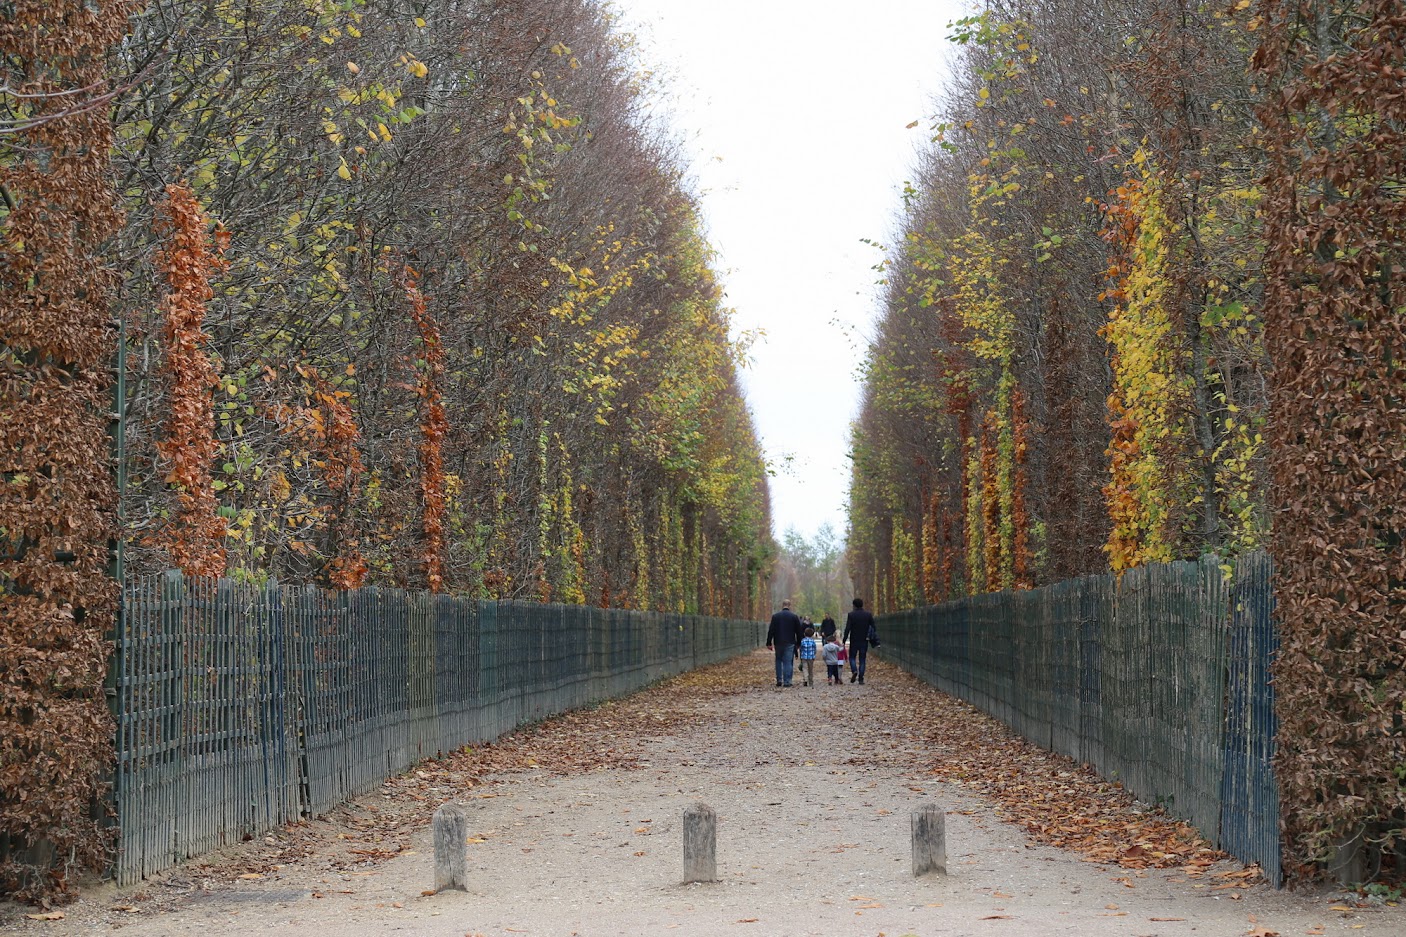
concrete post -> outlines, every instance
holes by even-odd
[[[468,819],[463,807],[454,803],[445,803],[434,812],[432,824],[435,870],[435,892],[451,889],[467,891],[468,880],[466,846],[468,835]]]
[[[696,803],[685,810],[683,819],[684,883],[716,881],[716,814],[712,808],[702,803]]]
[[[946,875],[945,818],[945,811],[939,805],[927,804],[912,813],[912,857],[913,875],[917,877],[932,873]]]

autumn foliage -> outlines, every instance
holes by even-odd
[[[188,184],[169,185],[158,215],[158,232],[166,240],[154,259],[168,289],[159,304],[165,319],[162,336],[166,357],[164,372],[169,386],[163,435],[155,445],[176,497],[171,516],[155,534],[173,564],[189,576],[219,576],[225,571],[225,522],[220,518],[211,475],[218,448],[214,434],[213,393],[218,383],[216,367],[207,349],[207,336],[204,321],[207,301],[214,297],[208,280],[224,266],[222,260],[211,251],[208,223]]]
[[[861,592],[874,593],[882,609],[901,606],[920,582],[929,600],[1042,584],[1074,576],[1215,552],[1226,556],[1263,546],[1267,520],[1262,426],[1265,403],[1256,259],[1263,243],[1253,213],[1260,195],[1249,141],[1256,126],[1248,102],[1248,13],[1243,9],[1185,15],[1170,5],[1146,4],[1137,29],[1111,10],[1086,15],[1054,0],[1020,12],[996,8],[954,24],[951,38],[959,47],[957,72],[882,263],[885,312],[872,347],[864,409],[857,423],[850,546]],[[911,558],[894,551],[908,536],[920,545]]]
[[[467,7],[433,6],[412,17],[371,5],[280,2],[260,5],[257,16],[186,4],[146,7],[119,61],[143,79],[118,105],[116,171],[129,181],[128,221],[110,249],[131,276],[119,299],[134,325],[124,507],[134,574],[186,563],[195,542],[209,545],[200,562],[239,576],[342,585],[395,585],[495,598],[527,598],[734,615],[760,614],[772,549],[762,456],[735,377],[741,355],[672,137],[645,115],[655,88],[606,14],[583,0],[492,0]],[[171,211],[153,209],[172,180],[187,179],[197,207],[228,240],[227,268],[193,260],[182,271],[207,270],[208,290],[202,329],[169,334],[158,315],[169,292]],[[204,397],[187,398],[158,363],[176,360]],[[203,351],[213,374],[174,354],[177,339]],[[172,466],[207,466],[209,479],[173,480]],[[195,404],[208,405],[210,424],[182,418]],[[169,88],[181,88],[182,106],[169,107]],[[202,521],[179,527],[186,508]]]
[[[112,753],[112,726],[103,691],[117,593],[108,571],[116,501],[109,438],[111,367],[116,332],[109,305],[116,277],[101,249],[120,223],[111,182],[106,56],[125,31],[129,7],[123,3],[88,4],[20,1],[8,5],[0,21],[0,128],[5,134],[0,164],[0,892],[28,898],[63,889],[78,871],[101,869],[107,840],[101,828]]]
[[[996,6],[952,26],[958,64],[883,260],[883,311],[871,350],[863,408],[855,427],[849,558],[861,591],[892,607],[1214,554],[1230,577],[1235,555],[1268,548],[1273,556],[1283,651],[1277,664],[1279,763],[1290,879],[1355,843],[1386,856],[1406,828],[1403,607],[1406,564],[1401,513],[1405,428],[1401,394],[1403,178],[1406,173],[1401,87],[1406,23],[1398,3],[1249,2],[1196,8],[1153,0],[1131,11],[1048,0],[1016,9]]]
[[[110,545],[122,544],[129,575],[168,570],[350,588],[381,584],[491,598],[527,598],[741,617],[760,615],[773,552],[764,460],[736,376],[743,359],[675,138],[648,116],[658,89],[609,15],[587,0],[504,0],[424,7],[416,16],[384,6],[275,0],[250,7],[172,3],[131,11],[122,3],[13,4],[0,25],[7,148],[0,155],[3,302],[0,306],[0,593],[4,598],[0,768],[0,890],[41,891],[103,855],[96,824],[112,741],[101,689],[115,594],[104,572]],[[109,400],[116,349],[113,313],[126,325],[125,399]],[[122,414],[121,495],[115,498],[108,419]]]
[[[430,591],[438,592],[444,589],[443,558],[445,548],[446,482],[442,450],[447,424],[440,387],[444,370],[444,353],[439,329],[427,309],[425,298],[418,289],[413,270],[404,271],[404,288],[411,318],[419,334],[422,359],[417,368],[417,378],[414,391],[418,399],[420,440],[419,445],[420,480],[423,577]]]
[[[1271,87],[1262,111],[1270,159],[1267,175],[1265,344],[1274,364],[1269,429],[1275,523],[1272,547],[1282,646],[1275,670],[1281,730],[1276,768],[1283,793],[1287,861],[1299,870],[1357,842],[1385,851],[1406,837],[1406,740],[1402,704],[1406,693],[1406,399],[1402,352],[1406,345],[1406,281],[1406,209],[1399,188],[1406,171],[1406,11],[1396,2],[1359,2],[1329,11],[1312,5],[1271,0],[1261,5],[1268,32],[1255,59],[1259,77]]]

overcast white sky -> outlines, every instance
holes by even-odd
[[[844,4],[787,0],[614,0],[629,28],[641,37],[643,60],[658,67],[671,94],[668,121],[687,141],[712,242],[721,254],[720,269],[739,330],[763,329],[743,381],[767,455],[781,470],[772,481],[773,524],[778,538],[791,526],[810,537],[827,520],[843,537],[849,476],[847,454],[849,424],[857,413],[859,390],[856,370],[878,309],[875,266],[882,256],[861,238],[887,243],[917,147],[928,139],[932,102],[945,76],[947,24],[965,14],[964,0],[850,0]]]

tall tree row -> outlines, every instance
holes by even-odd
[[[350,587],[373,582],[497,597],[744,615],[753,611],[770,547],[763,463],[734,377],[738,361],[699,219],[669,137],[642,116],[649,89],[605,13],[583,0],[478,0],[465,4],[153,4],[136,18],[122,66],[144,80],[119,106],[116,172],[130,215],[113,254],[128,275],[119,303],[131,326],[124,516],[133,571],[182,567]],[[194,233],[206,236],[204,249],[176,247]],[[171,316],[198,295],[199,315]]]
[[[483,596],[736,616],[761,615],[773,551],[765,467],[736,373],[742,362],[686,173],[668,133],[644,116],[653,88],[611,18],[590,0],[470,0],[464,3],[340,2],[58,3],[0,10],[4,131],[19,143],[2,151],[0,355],[0,595],[4,608],[0,753],[0,859],[46,869],[35,842],[65,858],[46,882],[7,865],[0,889],[59,885],[67,867],[99,864],[102,847],[90,816],[111,747],[101,689],[114,590],[104,575],[116,511],[127,576],[168,569],[349,588],[377,584]],[[110,380],[120,347],[125,389],[113,399]]]
[[[1398,4],[1138,2],[1040,0],[989,4],[980,15],[954,24],[955,76],[885,261],[883,305],[854,434],[850,561],[859,589],[890,609],[1212,553],[1229,560],[1242,551],[1271,547],[1286,648],[1278,670],[1284,723],[1277,769],[1284,787],[1289,863],[1301,870],[1355,835],[1390,844],[1406,818],[1399,767],[1406,759],[1400,704],[1406,648],[1397,628],[1406,600],[1398,484],[1402,471],[1400,184],[1401,19]]]

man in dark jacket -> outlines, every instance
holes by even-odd
[[[795,649],[800,640],[802,627],[800,619],[790,608],[791,604],[789,599],[782,603],[782,608],[773,615],[770,621],[766,639],[766,647],[775,649],[776,687],[791,687],[792,683]]]
[[[856,597],[853,601],[853,608],[847,615],[842,641],[848,642],[851,667],[851,682],[864,683],[867,658],[868,642],[871,631],[874,627],[874,619],[873,614],[863,608],[863,600]]]

